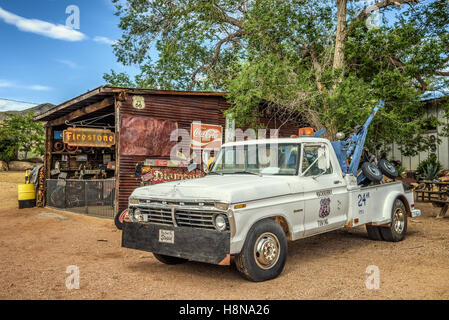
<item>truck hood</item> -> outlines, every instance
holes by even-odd
[[[259,176],[247,174],[227,174],[222,176],[216,175],[205,176],[201,178],[163,183],[149,186],[141,187],[134,190],[131,197],[141,199],[150,198],[154,198],[170,200],[212,200],[232,203],[236,203],[270,197],[274,197],[291,193],[290,185],[292,178],[298,178],[291,176]]]

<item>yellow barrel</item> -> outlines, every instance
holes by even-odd
[[[36,206],[36,198],[35,193],[34,184],[26,183],[28,184],[19,184],[18,187],[18,203],[19,209],[27,208],[31,208]]]
[[[24,200],[31,200],[35,199],[35,193],[34,184],[19,184],[18,187],[18,199],[19,201]]]

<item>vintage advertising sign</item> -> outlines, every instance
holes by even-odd
[[[141,177],[142,182],[149,182],[152,184],[157,184],[165,182],[183,180],[202,177],[205,173],[197,169],[189,172],[184,169],[180,168],[171,168],[173,169],[167,168],[146,168],[142,170],[143,173]]]
[[[149,166],[166,167],[187,167],[189,164],[189,162],[187,161],[167,160],[153,159],[146,159],[144,163],[145,166]]]
[[[105,129],[79,128],[69,128],[63,131],[63,142],[71,146],[94,147],[110,147],[115,144],[115,134],[109,130]]]
[[[171,149],[178,143],[169,139],[173,131],[178,129],[178,125],[177,122],[167,120],[163,120],[141,116],[126,115],[121,118],[120,155],[133,156],[159,156],[161,157],[170,156]]]
[[[133,108],[140,110],[145,108],[145,104],[144,97],[142,96],[133,96]]]
[[[191,149],[220,149],[222,142],[222,126],[218,125],[205,124],[198,122],[193,122],[191,125]]]

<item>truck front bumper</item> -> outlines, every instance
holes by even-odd
[[[421,210],[417,209],[411,209],[411,217],[416,217],[421,216]]]
[[[175,227],[166,225],[125,222],[122,234],[122,247],[151,252],[158,254],[188,259],[189,260],[214,264],[226,265],[230,265],[230,233],[204,229],[200,229],[188,227]],[[166,234],[168,231],[173,237],[173,243],[161,242],[160,238],[161,231]]]

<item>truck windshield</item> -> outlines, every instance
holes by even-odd
[[[299,144],[251,144],[235,146],[222,147],[210,173],[227,174],[249,174],[284,175],[296,175],[298,172],[299,150]]]

